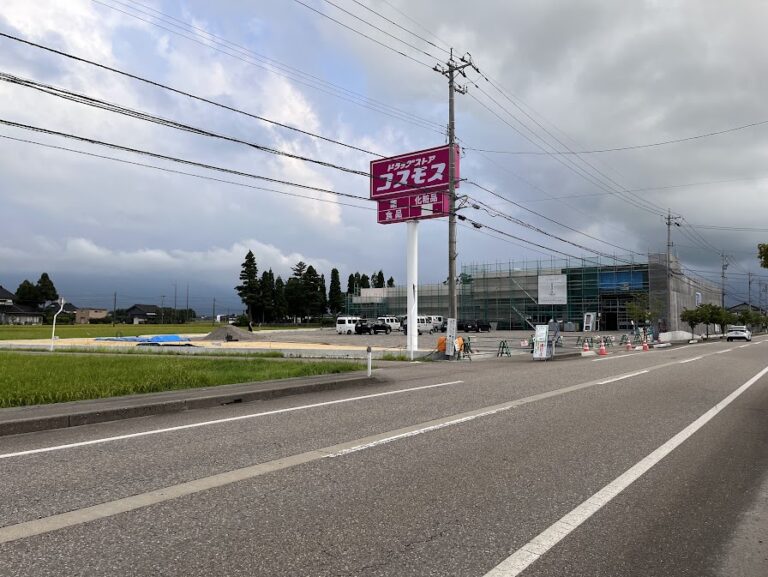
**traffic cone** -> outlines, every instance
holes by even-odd
[[[589,352],[590,350],[589,345],[586,339],[584,341],[582,352]]]
[[[642,350],[645,351],[649,351],[649,348],[647,340],[645,340],[643,341]]]
[[[625,347],[625,350],[628,351],[632,351],[633,349],[631,342],[631,340],[627,340]]]
[[[605,343],[604,340],[601,340],[600,347],[598,351],[598,355],[601,356],[605,356],[608,354],[605,347]]]

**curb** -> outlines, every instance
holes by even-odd
[[[0,420],[0,437],[5,436],[72,427],[147,416],[175,413],[191,410],[273,399],[312,392],[332,390],[379,382],[377,377],[356,376],[349,378],[337,378],[318,380],[314,382],[299,382],[294,386],[285,386],[284,382],[277,381],[221,385],[230,389],[215,394],[210,388],[181,391],[172,391],[178,395],[188,395],[189,398],[166,400],[157,400],[157,396],[166,393],[155,393],[136,398],[136,403],[132,405],[127,397],[121,397],[100,401],[106,402],[113,401],[122,403],[120,407],[90,408],[79,408],[75,404],[88,402],[76,402],[65,408],[58,404],[59,413],[14,419]],[[32,411],[50,407],[57,407],[57,405],[38,405],[24,409]],[[245,390],[232,391],[233,388],[240,388]],[[273,386],[280,382],[283,386]],[[154,399],[146,398],[155,395]]]

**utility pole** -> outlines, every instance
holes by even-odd
[[[189,283],[187,283],[186,288],[186,301],[184,317],[184,321],[186,324],[188,320],[189,308]]]
[[[725,306],[725,294],[726,270],[728,266],[728,257],[724,252],[721,256],[722,260],[721,285],[721,306],[724,310]]]
[[[670,209],[668,209],[668,214],[666,218],[667,232],[667,248],[666,261],[667,283],[667,330],[671,331],[678,325],[675,318],[675,325],[673,328],[672,299],[672,282],[671,259],[671,253],[673,244],[671,237],[671,229],[672,225],[680,226],[679,220],[681,216],[675,216],[673,217]]]
[[[161,324],[164,324],[164,303],[165,295],[161,295]]]
[[[750,312],[752,312],[752,298],[751,294],[752,278],[753,273],[749,272],[748,273],[748,307]]]
[[[215,325],[216,319],[216,300],[214,296],[213,300],[212,311],[212,325]]]
[[[177,322],[177,283],[175,282],[173,283],[174,291],[174,297],[173,318],[172,322],[175,323]]]
[[[117,294],[115,291],[113,294],[113,308],[112,321],[112,325],[115,326],[116,320],[116,312]]]
[[[450,199],[448,253],[448,275],[449,295],[448,318],[457,318],[456,267],[457,252],[456,225],[455,159],[454,155],[455,139],[455,91],[465,95],[467,91],[465,86],[460,86],[455,83],[455,76],[457,72],[466,78],[464,68],[471,67],[480,72],[474,64],[469,53],[461,57],[458,63],[453,58],[453,49],[451,49],[449,59],[445,66],[438,65],[433,69],[448,78],[449,100],[448,140],[449,148],[449,195]]]

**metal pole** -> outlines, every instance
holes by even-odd
[[[728,266],[727,258],[727,254],[721,254],[722,260],[721,285],[721,306],[724,310],[725,306],[725,288],[726,270]]]
[[[407,221],[406,287],[407,293],[407,333],[406,338],[408,354],[411,360],[414,360],[415,353],[418,347],[418,230],[418,221]]]
[[[667,318],[668,330],[672,330],[672,286],[671,263],[671,250],[672,246],[671,235],[671,227],[672,221],[671,210],[668,208],[668,215],[666,220],[667,228],[667,248],[666,261],[667,283]]]
[[[748,303],[749,311],[752,312],[752,299],[751,295],[752,277],[752,273],[748,271]]]
[[[54,317],[53,317],[51,342],[50,347],[50,351],[53,352],[54,348],[56,321],[59,314],[63,311],[65,301],[62,297],[59,302],[60,303],[60,307],[59,311],[55,313]]]

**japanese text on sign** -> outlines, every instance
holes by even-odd
[[[441,147],[407,154],[395,157],[372,161],[370,166],[371,180],[370,199],[379,199],[396,197],[411,192],[420,192],[443,191],[447,190],[449,185],[449,157],[450,149],[447,145]],[[458,188],[459,170],[459,160],[458,147],[453,148],[455,170],[454,179]]]

